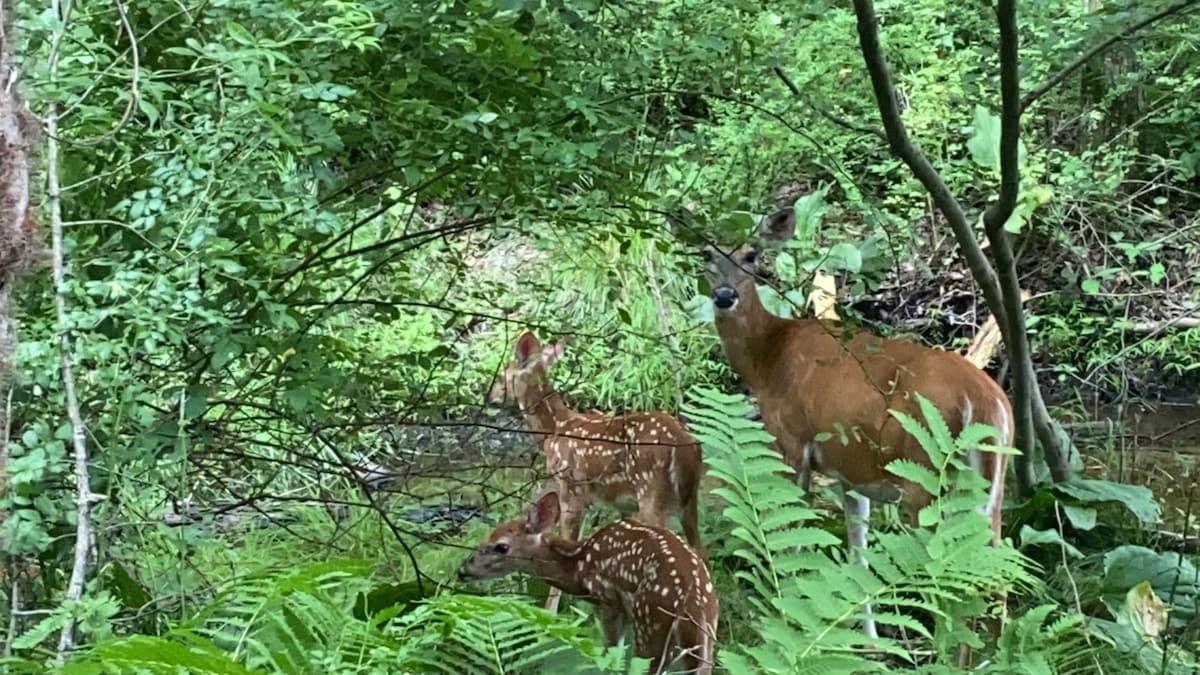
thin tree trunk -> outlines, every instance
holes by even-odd
[[[1014,211],[1020,190],[1019,148],[1021,107],[1019,57],[1019,35],[1016,12],[1016,0],[1000,0],[997,6],[1002,104],[1000,149],[1001,179],[999,200],[984,214],[985,230],[996,265],[1006,310],[1007,326],[1003,333],[1012,370],[1015,444],[1025,452],[1033,451],[1035,437],[1042,442],[1042,449],[1053,480],[1059,482],[1070,478],[1069,462],[1053,429],[1039,389],[1032,361],[1014,254],[1004,226]],[[1036,482],[1031,458],[1016,464],[1018,487],[1021,494],[1028,495]]]
[[[5,494],[8,486],[7,462],[9,455],[8,445],[11,428],[11,385],[12,363],[11,358],[17,338],[15,326],[10,320],[10,299],[19,277],[37,263],[41,249],[36,243],[38,229],[31,210],[29,157],[27,151],[37,138],[37,129],[17,86],[20,81],[20,71],[12,60],[17,48],[13,24],[12,3],[0,3],[0,394],[7,402],[0,412],[3,434],[0,438],[0,495]],[[4,523],[7,514],[0,510],[0,524]]]
[[[1014,442],[1024,453],[1031,453],[1034,448],[1031,389],[1036,387],[1029,350],[1014,255],[1004,226],[1016,207],[1020,187],[1019,154],[1020,121],[1019,44],[1016,22],[1015,0],[999,0],[996,12],[999,26],[999,57],[1002,106],[999,148],[1001,177],[999,199],[984,215],[985,232],[990,244],[1005,307],[1005,322],[1000,324],[1012,371],[1012,400],[1014,416]],[[1016,464],[1018,491],[1024,495],[1030,494],[1036,481],[1032,461],[1027,458]]]
[[[89,485],[88,458],[85,431],[76,394],[72,363],[73,343],[65,296],[65,269],[63,249],[63,232],[58,165],[59,158],[57,104],[51,99],[46,115],[47,145],[46,169],[47,173],[47,202],[49,207],[52,238],[52,261],[54,282],[60,369],[66,402],[67,412],[72,428],[72,444],[75,470],[77,522],[74,561],[64,601],[68,607],[77,603],[82,596],[92,550],[91,505],[94,498]],[[58,0],[51,0],[52,12],[59,22],[54,35],[49,62],[50,80],[56,80],[60,45],[65,31],[67,18]],[[57,661],[61,664],[65,659],[66,653],[73,647],[76,622],[72,612],[62,628],[57,649]]]

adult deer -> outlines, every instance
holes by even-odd
[[[632,622],[635,653],[638,657],[652,659],[648,673],[657,674],[679,661],[689,672],[709,674],[712,670],[719,605],[706,565],[697,552],[669,530],[640,523],[632,519],[622,519],[602,527],[585,541],[573,541],[544,534],[558,520],[560,509],[559,495],[551,490],[529,505],[521,518],[499,525],[459,568],[458,575],[461,580],[496,578],[518,571],[536,575],[564,592],[583,597],[595,605],[602,620],[606,644],[615,645],[623,632],[626,619]]]
[[[897,410],[921,419],[916,392],[933,402],[954,434],[973,421],[991,425],[1000,432],[999,444],[1012,444],[1011,406],[1002,389],[986,374],[959,355],[900,340],[885,339],[817,319],[783,319],[764,309],[755,284],[760,272],[760,241],[786,241],[795,234],[795,211],[789,206],[764,219],[754,234],[755,241],[728,252],[706,246],[706,272],[717,329],[723,349],[733,369],[758,398],[763,422],[787,463],[797,471],[797,481],[808,491],[813,470],[837,479],[842,494],[850,553],[863,564],[871,500],[900,501],[906,520],[915,525],[917,513],[933,499],[918,486],[886,472],[886,464],[901,457],[929,466],[929,459],[916,440],[905,432],[888,410]],[[969,464],[991,482],[985,514],[991,519],[994,542],[999,540],[1007,455],[975,450],[969,456]],[[867,618],[863,632],[874,638],[874,622]]]
[[[677,419],[663,412],[637,412],[617,416],[573,411],[550,382],[548,370],[562,355],[565,347],[559,342],[543,347],[532,333],[524,332],[515,343],[514,358],[489,393],[489,402],[503,405],[516,401],[531,432],[540,435],[548,473],[557,481],[562,503],[562,532],[569,540],[578,540],[584,511],[593,499],[609,503],[636,502],[639,520],[652,526],[667,527],[668,514],[677,513],[687,542],[704,556],[697,525],[699,488],[704,469],[699,444]],[[547,600],[547,610],[556,611],[560,594],[553,588]]]

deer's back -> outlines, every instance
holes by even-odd
[[[916,392],[933,402],[954,434],[962,429],[965,421],[986,423],[1005,428],[1011,427],[1011,407],[1003,391],[989,376],[956,353],[934,349],[903,340],[883,338],[862,332],[843,336],[841,326],[810,320],[789,322],[788,331],[780,337],[773,361],[769,355],[756,363],[756,389],[765,424],[780,440],[786,453],[795,457],[822,432],[831,436],[820,444],[817,460],[856,484],[891,479],[882,467],[897,456],[927,462],[923,452],[888,412],[890,408],[921,419]]]
[[[619,416],[596,415],[582,415],[560,425],[556,434],[545,441],[548,469],[553,475],[564,475],[572,480],[586,484],[589,490],[609,501],[630,498],[637,499],[648,490],[655,489],[670,473],[674,462],[681,460],[698,463],[700,452],[695,440],[679,421],[665,413],[637,412]]]
[[[718,610],[717,597],[706,566],[694,550],[671,531],[643,524],[633,519],[625,518],[606,525],[592,536],[582,550],[585,582],[593,601],[622,606],[636,623],[654,623],[659,616],[669,624],[674,616],[689,617],[695,624],[715,625]]]

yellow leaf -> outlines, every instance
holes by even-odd
[[[1129,590],[1126,596],[1125,611],[1131,625],[1138,634],[1144,637],[1157,637],[1167,628],[1167,608],[1165,604],[1154,592],[1148,581],[1143,581]]]

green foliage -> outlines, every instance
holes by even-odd
[[[571,623],[530,605],[526,599],[456,595],[443,595],[402,618],[391,630],[407,642],[420,641],[422,648],[414,656],[411,666],[425,671],[453,673],[460,672],[500,673],[517,672],[623,672],[622,663],[625,657],[621,649],[606,651],[593,640],[584,636],[578,620]],[[633,659],[627,672],[639,672],[638,667],[645,668],[644,660]]]
[[[761,614],[770,613],[769,605],[783,596],[785,583],[801,569],[808,569],[818,561],[828,562],[816,548],[838,545],[838,540],[826,532],[802,525],[814,519],[815,513],[801,505],[794,484],[787,477],[793,472],[768,445],[773,439],[758,422],[745,419],[750,408],[743,397],[725,394],[711,389],[696,387],[690,393],[690,400],[685,408],[690,428],[705,449],[708,472],[724,484],[713,491],[728,503],[722,514],[736,524],[731,533],[740,545],[732,552],[750,566],[736,573],[736,578],[751,585],[758,595],[753,600]]]
[[[444,668],[616,669],[579,626],[550,619],[511,599],[440,595],[399,616],[363,616],[357,597],[384,597],[376,574],[405,585],[421,570],[444,582],[458,552],[396,514],[429,501],[493,505],[527,491],[532,471],[499,477],[494,467],[516,464],[487,428],[439,455],[428,435],[403,433],[411,420],[456,423],[481,414],[483,395],[521,328],[570,339],[554,381],[581,407],[676,409],[692,385],[727,386],[731,373],[716,351],[691,255],[667,230],[663,213],[692,203],[697,231],[744,237],[779,184],[806,181],[795,238],[773,257],[781,291],[762,289],[770,311],[790,317],[803,309],[814,270],[835,274],[846,304],[939,287],[957,263],[922,189],[874,136],[833,122],[816,107],[862,126],[878,124],[849,7],[834,3],[525,1],[398,3],[379,0],[180,4],[153,0],[126,4],[128,27],[106,3],[75,3],[65,24],[39,3],[17,2],[18,61],[33,111],[60,108],[67,309],[96,502],[98,572],[79,603],[62,604],[75,509],[48,275],[31,275],[15,299],[20,328],[0,514],[0,570],[26,603],[11,647],[38,671],[59,627],[74,616],[87,649],[70,668],[202,672],[387,672],[448,656]],[[1066,662],[1077,599],[1089,612],[1095,658],[1171,662],[1196,634],[1184,621],[1195,586],[1162,582],[1195,561],[1131,546],[1159,512],[1146,490],[1082,480],[1046,490],[1013,512],[1022,544],[1062,586],[1061,550],[1077,556],[1081,598],[1057,586],[1031,604],[1012,560],[975,552],[977,480],[944,480],[973,431],[950,442],[933,420],[905,421],[938,455],[937,471],[895,467],[939,495],[922,517],[932,532],[877,534],[870,572],[842,562],[816,508],[803,506],[740,400],[697,388],[694,413],[729,510],[711,529],[732,532],[713,577],[737,581],[722,597],[748,598],[760,636],[738,626],[730,660],[800,659],[786,641],[803,626],[804,666],[844,657],[861,600],[870,598],[883,624],[909,626],[894,607],[912,603],[934,613],[931,647],[943,663],[968,588],[1009,589],[1020,616],[1009,623],[989,668],[1044,670]],[[1196,309],[1195,177],[1200,170],[1200,85],[1195,12],[1155,26],[1046,96],[1025,113],[1021,202],[1008,225],[1022,255],[1022,275],[1039,295],[1028,324],[1044,365],[1063,382],[1119,391],[1140,375],[1152,385],[1195,382],[1200,330],[1132,331],[1134,326]],[[992,13],[968,3],[880,0],[882,31],[911,132],[976,219],[994,192],[997,91]],[[1026,91],[1098,40],[1166,6],[1167,0],[1109,3],[1089,14],[1077,3],[1022,3],[1022,65]],[[1172,607],[1172,623],[1160,637],[1138,634],[1121,599],[1143,580]],[[363,456],[393,463],[404,492],[364,498],[344,465]],[[225,527],[231,505],[255,511],[269,525]],[[47,72],[53,36],[63,30],[57,79]],[[347,523],[332,524],[317,498],[348,510]],[[772,71],[777,66],[801,89],[798,99]],[[479,457],[482,478],[455,463]],[[969,550],[975,576],[957,576]]]
[[[256,672],[299,673],[372,673],[411,670],[422,672],[539,672],[548,668],[556,672],[622,672],[622,650],[605,650],[583,634],[579,620],[569,623],[517,598],[440,595],[402,615],[400,605],[387,607],[360,619],[356,608],[374,584],[367,562],[343,560],[309,564],[293,570],[255,574],[225,589],[191,619],[161,637],[138,635],[100,642],[73,658],[63,673],[187,672],[234,674]]]

